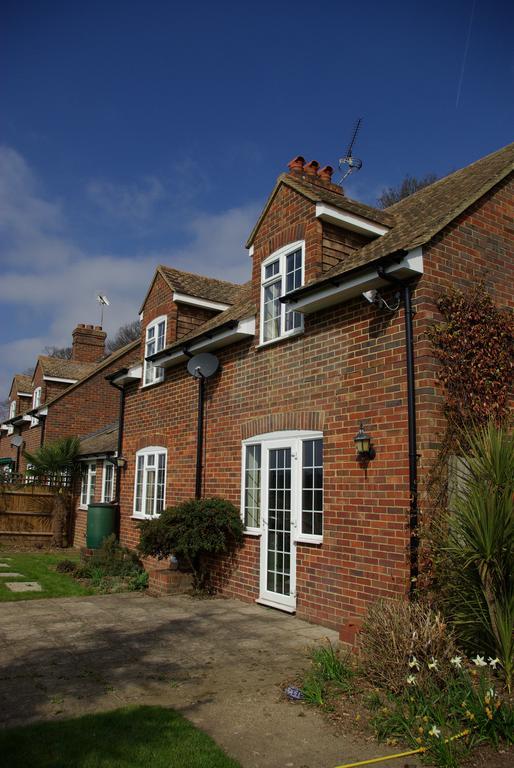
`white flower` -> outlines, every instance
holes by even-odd
[[[493,659],[494,658],[489,657],[489,665],[494,669],[496,669],[496,666],[500,663],[500,659],[497,657]]]
[[[472,659],[473,663],[478,667],[482,667],[487,666],[487,662],[485,661],[484,657],[477,654],[476,658]]]
[[[418,670],[420,669],[420,665],[418,661],[414,655],[411,660],[409,662],[409,668],[414,669],[412,668],[416,668]]]
[[[406,678],[409,685],[415,684],[416,682],[416,676],[411,674]]]
[[[438,668],[438,663],[437,661],[433,656],[431,662],[428,663],[428,669],[431,670],[437,670]]]
[[[490,697],[490,699],[494,699],[495,695],[495,692],[493,688],[491,688],[486,691],[486,695]]]
[[[462,657],[460,656],[454,656],[454,657],[450,659],[450,663],[454,666],[459,669],[462,668]]]
[[[439,738],[441,734],[441,732],[439,728],[434,724],[428,733],[431,737],[432,736]]]

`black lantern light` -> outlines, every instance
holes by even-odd
[[[371,439],[370,435],[366,433],[363,423],[361,421],[359,430],[357,434],[354,438],[357,450],[357,459],[364,461],[372,460],[376,454],[374,449],[371,444]]]

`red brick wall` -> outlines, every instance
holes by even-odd
[[[46,421],[45,434],[45,443],[51,442],[59,438],[71,436],[84,436],[115,422],[118,420],[120,392],[105,380],[106,376],[122,368],[129,366],[140,359],[140,351],[137,347],[123,354],[114,361],[73,389],[50,406]]]
[[[324,433],[325,479],[324,539],[322,545],[297,545],[297,614],[332,628],[362,614],[369,602],[378,597],[403,594],[408,590],[409,515],[405,349],[403,308],[398,314],[383,314],[359,299],[305,318],[305,334],[258,349],[256,340],[220,350],[221,373],[207,383],[204,494],[223,496],[240,505],[241,439],[260,432],[264,423],[272,430],[317,423]],[[484,276],[498,303],[512,306],[512,218],[512,191],[503,184],[443,231],[424,252],[425,275],[413,291],[420,463],[421,477],[433,456],[442,426],[442,401],[436,380],[436,366],[424,335],[428,324],[436,315],[434,300],[440,291],[451,284],[464,288]],[[150,444],[168,447],[167,505],[194,496],[197,385],[182,365],[169,371],[164,382],[146,390],[132,384],[127,390],[123,455],[129,460],[122,480],[122,542],[135,547],[139,535],[132,517],[135,451]],[[253,276],[257,303],[260,298],[260,264],[269,254],[287,242],[306,239],[307,276],[320,274],[324,260],[322,223],[314,219],[313,205],[289,189],[281,188],[256,237]],[[245,546],[233,563],[219,569],[216,579],[224,593],[252,601],[258,594],[258,539],[247,536]],[[377,458],[365,469],[356,462],[353,439],[362,419],[372,436]]]

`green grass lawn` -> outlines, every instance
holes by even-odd
[[[2,766],[13,768],[109,768],[241,768],[237,762],[226,756],[213,740],[174,711],[159,707],[142,706],[125,708],[105,713],[84,716],[76,719],[32,725],[0,732],[0,753]]]
[[[78,553],[64,549],[62,554],[40,552],[36,553],[16,553],[0,549],[0,562],[8,564],[9,568],[1,567],[0,572],[16,572],[23,575],[19,577],[0,578],[0,602],[26,600],[56,597],[76,596],[90,594],[94,591],[87,588],[67,574],[59,573],[54,570],[57,563],[64,559],[79,559]],[[5,581],[9,582],[20,581],[36,581],[40,583],[43,589],[39,592],[31,592],[19,593],[11,592],[5,585]]]

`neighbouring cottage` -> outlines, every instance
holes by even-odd
[[[120,436],[124,468],[120,475],[121,543],[134,547],[138,541],[137,522],[195,494],[198,382],[185,368],[192,355],[213,352],[221,363],[216,374],[205,381],[204,432],[201,484],[202,496],[220,495],[240,506],[246,529],[245,545],[233,561],[213,566],[212,580],[223,594],[272,606],[329,627],[343,628],[342,637],[350,640],[352,625],[374,598],[406,594],[417,575],[417,536],[418,492],[444,429],[443,396],[437,381],[437,365],[424,332],[438,316],[435,301],[440,293],[452,287],[467,290],[482,280],[499,306],[513,308],[513,144],[423,189],[384,211],[352,201],[331,181],[332,169],[296,157],[278,180],[247,242],[252,267],[251,280],[242,287],[158,267],[141,311],[143,351],[138,362],[109,377],[123,389],[124,413]],[[355,440],[361,424],[371,437],[373,452],[365,461],[356,460]]]

